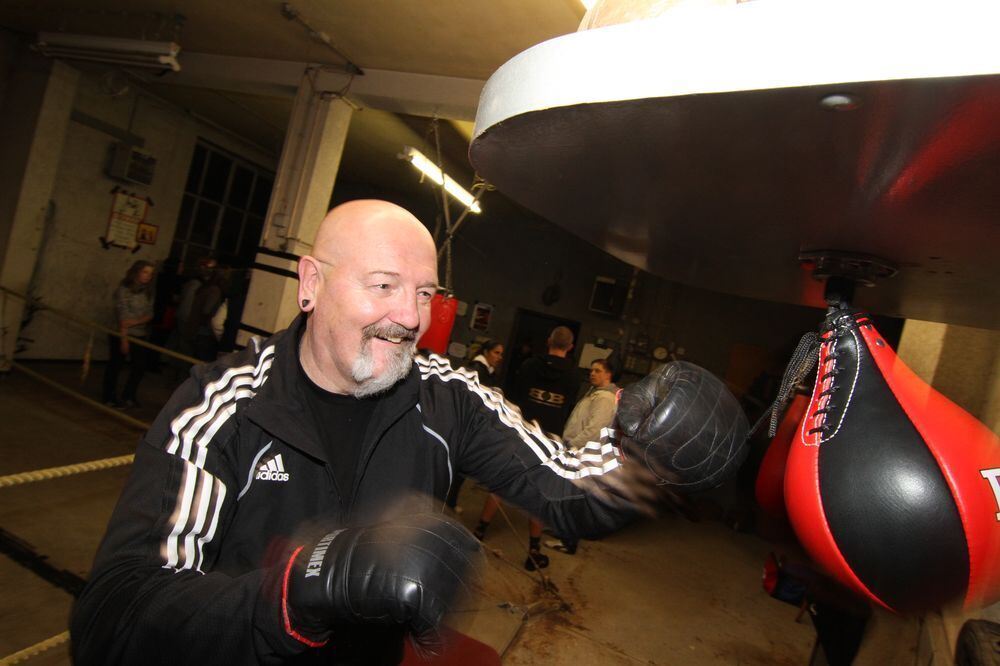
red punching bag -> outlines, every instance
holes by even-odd
[[[755,484],[755,497],[762,509],[772,516],[783,519],[787,517],[784,498],[784,481],[787,460],[792,443],[797,433],[799,424],[805,414],[809,401],[809,395],[796,394],[785,412],[775,435],[769,445],[759,468]]]
[[[816,381],[807,412],[800,425],[789,454],[784,488],[788,514],[799,539],[814,559],[844,585],[890,609],[903,612],[928,610],[961,598],[967,611],[999,600],[1000,591],[1000,439],[984,425],[922,381],[902,363],[873,326],[869,316],[842,308],[828,315],[821,337]]]
[[[419,349],[426,349],[441,355],[446,354],[455,319],[458,300],[456,298],[438,293],[431,298],[431,322],[429,328],[420,339],[417,345]]]

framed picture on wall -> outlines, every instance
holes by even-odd
[[[158,232],[158,225],[155,225],[144,222],[139,222],[136,235],[136,240],[140,243],[149,244],[151,245],[156,243]]]
[[[484,303],[476,303],[473,307],[469,325],[472,330],[485,333],[489,328],[494,306]]]
[[[108,226],[104,236],[99,239],[105,248],[116,246],[131,249],[138,247],[139,239],[139,226],[145,222],[151,203],[147,197],[138,196],[115,187],[111,192],[112,198],[112,204],[108,222]]]

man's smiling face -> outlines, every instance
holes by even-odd
[[[437,286],[437,258],[433,243],[423,226],[414,220],[401,219],[396,211],[381,211],[357,224],[341,225],[336,236],[317,243],[315,259],[320,268],[315,293],[315,304],[308,325],[312,352],[327,362],[321,364],[328,384],[333,384],[346,393],[361,397],[384,391],[406,376],[410,369],[418,340],[430,325],[430,303]]]

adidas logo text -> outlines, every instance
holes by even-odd
[[[278,454],[271,459],[261,464],[258,469],[255,479],[265,481],[272,481],[285,482],[289,480],[290,476],[285,470],[283,465],[282,454]]]

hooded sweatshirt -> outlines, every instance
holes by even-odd
[[[546,432],[557,434],[561,433],[575,403],[580,384],[580,380],[572,359],[549,354],[530,358],[521,365],[517,373],[514,393],[511,398],[520,408],[524,417],[529,420],[536,420]]]
[[[611,426],[615,416],[617,387],[613,382],[605,387],[591,387],[581,400],[577,404],[566,423],[563,435],[563,440],[566,445],[576,449],[582,448],[588,441],[600,441],[600,433],[603,428]]]

